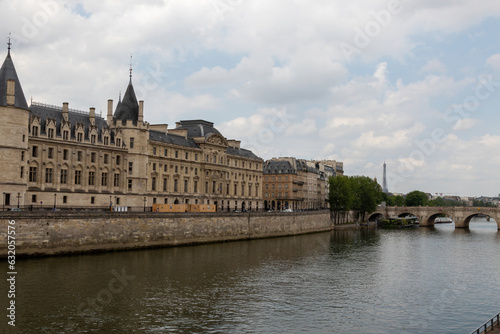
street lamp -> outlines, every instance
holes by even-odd
[[[110,211],[112,211],[112,195],[110,195]]]
[[[146,212],[146,201],[147,201],[145,196],[144,199],[144,212]]]
[[[20,202],[19,202],[21,197],[20,192],[18,192],[17,197],[18,203],[17,204],[17,208],[21,207],[20,206]]]

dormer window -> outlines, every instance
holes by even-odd
[[[48,138],[54,138],[54,130],[53,128],[49,128],[48,131]]]
[[[119,147],[121,146],[121,140],[122,139],[118,138],[116,140],[116,146]]]
[[[109,143],[109,138],[110,137],[106,136],[104,138],[104,145],[108,145]]]
[[[83,133],[79,132],[77,135],[77,140],[78,142],[82,142],[83,140]]]
[[[96,136],[97,135],[93,134],[91,136],[91,143],[94,144],[96,143]]]
[[[38,136],[38,126],[33,126],[32,129],[32,136]]]
[[[64,130],[63,133],[63,140],[68,140],[69,138],[69,132],[68,130]]]

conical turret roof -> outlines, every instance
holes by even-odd
[[[127,120],[138,121],[139,111],[139,107],[135,92],[132,84],[131,77],[129,83],[123,98],[120,103],[118,103],[114,114],[114,118],[118,120]]]
[[[0,70],[0,106],[7,106],[7,80],[15,80],[15,107],[21,108],[28,109],[28,107],[23,91],[12,60],[10,53],[10,44],[7,56]]]

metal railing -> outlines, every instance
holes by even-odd
[[[473,334],[480,334],[487,333],[495,328],[500,326],[500,313],[498,313],[498,314],[494,316],[482,325],[472,332],[470,333]]]

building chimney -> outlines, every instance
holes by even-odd
[[[63,107],[62,116],[64,121],[67,122],[68,120],[69,104],[68,102],[63,102]]]
[[[144,101],[140,100],[142,101],[139,101],[139,109],[138,122],[142,123],[143,121],[143,115]]]
[[[108,101],[107,116],[107,123],[109,127],[112,123],[113,117],[112,108],[113,110],[113,100],[109,99]]]
[[[94,127],[95,125],[95,108],[93,107],[91,107],[89,111],[89,116],[90,122]]]
[[[8,106],[14,106],[15,104],[15,80],[10,79],[8,80],[7,81],[7,100],[6,102]]]

